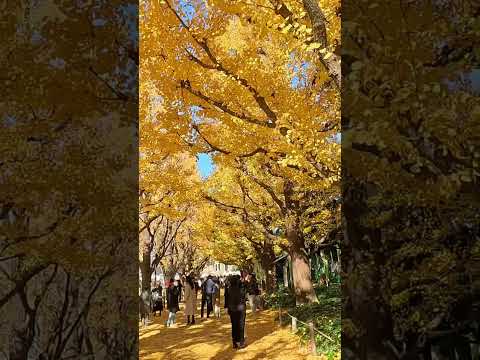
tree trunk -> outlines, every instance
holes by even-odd
[[[389,302],[385,300],[383,287],[385,283],[385,274],[377,269],[384,269],[387,263],[385,252],[379,251],[373,251],[377,248],[373,245],[380,243],[381,235],[378,229],[366,228],[360,221],[369,210],[365,194],[356,185],[354,189],[355,193],[345,192],[345,201],[342,209],[345,217],[343,225],[345,231],[341,249],[345,265],[348,270],[342,280],[342,294],[345,304],[342,309],[342,318],[351,320],[356,326],[364,331],[360,337],[352,337],[342,333],[342,349],[347,348],[354,353],[359,355],[359,359],[369,359],[379,355],[373,354],[391,355],[391,350],[382,343],[378,342],[379,337],[395,343],[391,310]],[[362,275],[360,278],[353,276],[361,271]],[[364,260],[374,258],[374,262],[367,262]],[[372,299],[379,299],[373,303]]]
[[[274,277],[273,273],[266,272],[266,281],[265,286],[266,284],[266,289],[265,289],[268,294],[270,294],[273,292],[274,286]],[[274,270],[269,270],[272,271]]]
[[[151,253],[148,251],[144,251],[143,254],[143,258],[141,263],[142,281],[142,292],[146,290],[149,291],[151,290],[151,277],[152,273],[151,264]]]
[[[329,57],[325,58],[325,53],[321,52],[322,48],[326,48],[328,46],[328,42],[326,28],[326,19],[317,1],[315,0],[302,0],[304,8],[312,24],[314,38],[320,45],[322,47],[316,50],[320,61],[325,67],[330,77],[335,83],[339,90],[341,86],[341,67],[340,58],[335,53],[331,53]]]
[[[303,243],[303,239],[296,225],[298,223],[290,218],[290,221],[287,222],[287,236],[290,246],[290,254],[292,265],[293,284],[296,298],[297,305],[307,303],[318,302],[313,285],[311,274],[311,269],[309,263],[309,258],[303,250],[304,245]]]
[[[265,274],[266,283],[266,287],[265,291],[269,294],[273,292],[274,286],[274,276],[275,270],[273,265],[274,259],[275,261],[275,256],[273,252],[273,248],[272,251],[268,251],[267,253],[262,255],[261,259],[261,263],[262,269]]]
[[[167,276],[164,264],[162,263],[164,262],[160,262],[161,269],[164,283],[161,284],[162,288],[166,286],[165,282],[169,280],[169,278],[167,278]]]
[[[293,284],[297,305],[307,303],[318,302],[317,296],[313,287],[310,264],[308,256],[304,251],[305,247],[305,243],[300,225],[299,206],[298,200],[293,197],[295,192],[293,183],[287,180],[284,183],[285,208],[283,212],[285,217],[285,223],[286,235],[289,245],[289,253],[291,258],[292,270]]]
[[[170,262],[166,271],[167,271],[166,273],[167,281],[174,278],[177,271],[175,264],[174,265],[173,260],[171,257]]]
[[[296,247],[292,247],[290,251],[290,255],[292,260],[292,266],[293,282],[297,305],[315,302],[318,302],[318,300],[314,290],[311,275],[311,271],[308,258],[304,252],[300,248]]]
[[[152,263],[153,240],[153,236],[150,231],[147,224],[147,226],[140,234],[140,240],[144,242],[142,248],[142,260],[140,263],[140,268],[142,277],[141,286],[142,294],[146,289],[150,294],[151,286]],[[144,222],[147,223],[148,217],[145,213],[142,217]]]

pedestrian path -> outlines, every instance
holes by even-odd
[[[212,318],[203,320],[198,318],[195,325],[187,326],[182,310],[177,315],[177,328],[165,328],[166,312],[163,312],[162,317],[155,317],[153,323],[145,327],[140,327],[140,360],[158,360],[162,359],[177,360],[256,360],[264,359],[271,360],[292,360],[321,359],[321,357],[314,357],[308,354],[308,350],[300,347],[298,338],[285,328],[280,329],[274,321],[275,312],[266,310],[253,315],[247,310],[246,331],[246,338],[247,348],[233,351],[231,343],[231,328],[228,314],[222,313],[221,319]]]

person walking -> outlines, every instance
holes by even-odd
[[[178,281],[174,281],[174,279],[170,279],[170,283],[169,287],[167,291],[167,307],[169,311],[169,315],[166,324],[167,328],[175,324],[176,314],[179,310],[179,298],[180,290],[179,286]]]
[[[232,341],[234,349],[245,348],[245,339],[244,335],[245,327],[246,292],[245,287],[239,275],[232,275],[227,281],[225,289],[225,303],[224,307],[226,308],[230,318],[232,329]]]
[[[179,276],[178,280],[177,278],[179,290],[179,302],[181,302],[183,297],[184,286],[183,285],[185,281],[185,277],[183,276]]]
[[[213,311],[213,302],[217,287],[213,279],[212,274],[207,277],[205,288],[206,295],[207,309],[207,317],[208,319],[210,315]]]
[[[196,295],[195,284],[193,279],[191,275],[188,275],[185,280],[184,290],[185,292],[184,296],[185,306],[185,314],[187,318],[187,325],[195,324],[195,312],[197,296]]]
[[[156,313],[158,310],[160,317],[163,310],[163,291],[162,287],[159,283],[152,291],[153,313],[154,318],[156,315]]]
[[[247,295],[246,292],[246,280],[249,273],[245,270],[242,270],[241,272],[241,276],[240,281],[244,289],[245,293],[245,302],[246,300]],[[246,323],[246,303],[245,305],[245,309],[242,314],[241,320],[244,331],[244,342],[246,338],[247,340],[247,330],[245,325]]]
[[[217,276],[213,276],[212,278],[214,285],[212,296],[212,313],[214,313],[215,304],[217,300],[217,299],[220,295],[220,285],[219,280]]]
[[[248,272],[246,270],[242,270],[240,271],[241,281],[244,283],[246,280],[248,276]]]
[[[251,310],[253,314],[256,314],[259,295],[260,295],[260,292],[258,284],[255,273],[251,273],[253,274],[248,275],[246,279],[246,284],[248,296],[248,301],[250,305]]]
[[[206,285],[207,282],[206,279],[202,278],[201,289],[201,318],[204,318],[204,313],[205,305],[207,304]]]
[[[140,306],[141,320],[144,326],[147,326],[150,322],[150,315],[152,303],[151,292],[147,289],[143,289],[140,296]]]

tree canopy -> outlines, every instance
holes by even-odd
[[[340,166],[340,143],[339,59],[337,55],[340,38],[339,1],[323,1],[319,4],[309,0],[302,2],[261,1],[257,2],[225,1],[168,1],[155,2],[142,1],[141,94],[141,128],[146,134],[141,139],[143,169],[149,174],[149,164],[171,154],[183,153],[193,159],[200,153],[210,154],[217,168],[208,180],[195,183],[188,191],[189,196],[193,195],[198,218],[206,222],[196,230],[204,232],[201,237],[210,241],[210,254],[242,264],[240,259],[255,258],[270,270],[276,255],[281,250],[290,253],[294,266],[294,281],[298,302],[316,301],[305,251],[308,242],[324,242],[329,232],[337,226]],[[164,176],[150,176],[167,188],[176,188],[183,177],[170,178],[167,171]]]

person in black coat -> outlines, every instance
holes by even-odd
[[[179,310],[180,289],[179,286],[178,281],[174,281],[173,279],[170,279],[170,284],[167,290],[167,307],[169,311],[169,316],[166,325],[168,327],[174,324],[176,319],[176,314]]]
[[[230,317],[232,328],[232,340],[234,349],[243,348],[245,347],[245,340],[244,336],[245,326],[246,298],[246,289],[239,275],[233,275],[226,281],[225,292],[225,304],[224,306],[227,310]]]
[[[201,294],[201,318],[205,317],[204,316],[204,310],[206,303],[207,305],[206,288],[206,280],[204,279],[202,279],[201,288],[200,286]]]
[[[180,291],[179,296],[179,302],[182,301],[182,297],[184,288],[183,283],[185,281],[184,277],[181,277],[178,281],[178,286]]]
[[[160,317],[163,310],[163,294],[162,292],[163,290],[161,285],[156,286],[152,291],[152,301],[153,305],[152,308],[154,316],[155,316],[157,311],[160,312]]]

